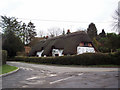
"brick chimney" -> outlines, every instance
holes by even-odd
[[[70,34],[70,29],[68,29],[67,32],[67,34]]]
[[[47,39],[48,39],[48,36],[44,37]]]

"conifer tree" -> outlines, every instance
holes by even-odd
[[[90,38],[93,40],[93,38],[97,37],[97,29],[94,23],[93,23],[89,24],[89,25],[87,29],[87,32]]]

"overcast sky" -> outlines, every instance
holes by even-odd
[[[39,30],[43,30],[46,34],[47,33],[47,29],[55,27],[58,27],[62,29],[64,28],[67,32],[67,29],[70,29],[72,33],[73,32],[79,29],[83,30],[88,28],[88,26],[91,22],[95,23],[99,34],[104,28],[105,32],[114,32],[116,31],[112,30],[112,23],[113,21],[112,16],[114,16],[114,13],[118,6],[118,1],[120,0],[0,0],[0,15],[4,15],[12,17],[15,17],[24,22],[27,23],[30,21],[31,21],[35,24],[37,32],[39,32]]]

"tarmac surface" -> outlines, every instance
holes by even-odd
[[[82,67],[58,66],[46,65],[36,64],[32,64],[17,62],[7,62],[7,64],[19,67],[20,68],[17,72],[4,77],[2,77],[2,88],[118,88],[120,79],[118,68],[100,68],[86,67]]]

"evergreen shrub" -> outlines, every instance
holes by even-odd
[[[33,63],[44,64],[51,64],[66,65],[120,65],[120,52],[118,52],[114,53],[110,54],[112,53],[86,53],[78,55],[65,56],[53,57],[20,57],[18,56],[13,59],[9,59],[10,62],[10,60],[15,61],[21,61]]]
[[[7,51],[6,50],[2,50],[2,59],[1,57],[2,61],[2,64],[0,65],[2,65],[6,64],[7,56]]]

